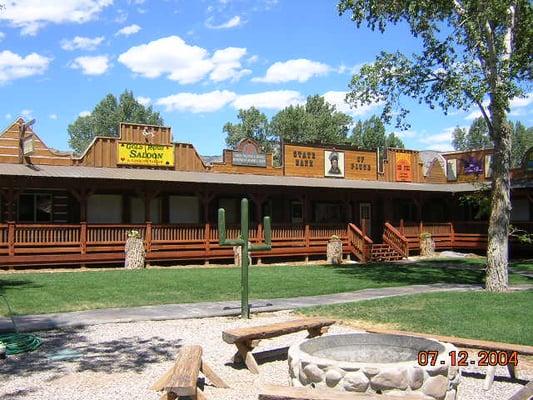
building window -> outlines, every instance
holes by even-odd
[[[52,222],[52,196],[49,194],[42,194],[32,193],[30,194],[24,194],[20,195],[18,203],[18,221],[23,222]]]
[[[122,223],[122,196],[120,195],[96,194],[98,195],[91,195],[88,200],[87,207],[87,222],[92,223],[106,223],[111,224],[113,223],[118,224]]]

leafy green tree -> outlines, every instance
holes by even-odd
[[[518,121],[513,125],[512,142],[511,162],[513,169],[521,166],[523,158],[528,149],[533,146],[533,127],[526,128],[522,123]]]
[[[452,146],[457,150],[463,151],[481,149],[492,148],[492,142],[489,136],[489,132],[487,124],[484,118],[480,117],[475,119],[467,131],[462,128],[456,127],[453,133]]]
[[[372,116],[367,120],[363,121],[359,120],[354,127],[350,139],[351,144],[364,149],[382,149],[386,147],[401,148],[405,148],[402,140],[393,133],[386,135],[385,127],[380,118],[376,116]]]
[[[287,141],[292,142],[327,144],[347,144],[347,136],[352,119],[349,115],[336,110],[336,107],[326,102],[324,98],[318,95],[308,97],[305,105],[289,106],[279,112],[273,117],[271,122],[272,132]]]
[[[239,123],[235,124],[229,122],[224,125],[223,130],[226,134],[226,144],[231,148],[235,148],[238,142],[246,137],[254,140],[259,143],[263,151],[268,152],[272,152],[274,139],[271,134],[268,119],[265,114],[264,114],[254,107],[251,107],[246,110],[240,109],[238,115]]]
[[[69,145],[78,154],[83,153],[95,136],[115,137],[119,137],[119,126],[120,122],[126,122],[155,125],[164,125],[163,119],[158,112],[153,111],[151,106],[145,107],[137,101],[131,91],[125,90],[118,99],[112,94],[108,94],[96,105],[91,113],[87,116],[79,116],[73,123],[68,126],[69,140]]]
[[[473,103],[478,106],[487,125],[494,149],[491,209],[488,234],[486,287],[490,291],[506,291],[508,284],[508,241],[510,210],[511,129],[507,117],[511,99],[524,94],[522,82],[532,79],[531,56],[533,49],[533,6],[529,0],[455,0],[451,1],[411,0],[381,1],[375,0],[340,0],[338,8],[340,14],[351,13],[351,18],[358,27],[365,22],[370,29],[383,32],[389,24],[404,22],[409,26],[412,35],[419,40],[421,51],[408,56],[400,52],[390,53],[381,51],[374,63],[363,66],[352,79],[347,99],[354,107],[380,101],[384,103],[382,117],[387,124],[397,114],[397,125],[405,127],[405,118],[408,110],[401,106],[401,99],[407,96],[426,103],[430,108],[440,107],[445,113],[451,109],[468,110]],[[482,103],[488,99],[488,108]]]
[[[463,151],[468,149],[467,141],[467,137],[466,139],[468,133],[466,129],[461,127],[457,126],[452,133],[452,145],[456,151],[457,150]]]

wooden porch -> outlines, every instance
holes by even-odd
[[[232,260],[233,254],[232,249],[219,246],[217,226],[210,224],[162,225],[149,223],[142,224],[28,224],[14,223],[0,224],[0,267],[105,264],[121,264],[124,259],[124,247],[128,231],[135,230],[140,232],[145,241],[146,257],[148,263],[190,260],[197,263],[207,263],[212,260]],[[343,240],[343,253],[361,261],[379,261],[404,258],[418,251],[418,237],[421,232],[430,232],[435,241],[437,250],[453,249],[475,251],[485,251],[487,243],[486,223],[466,222],[442,223],[401,223],[395,226],[385,222],[381,244],[374,243],[356,224],[272,224],[272,251],[252,253],[253,261],[260,264],[263,258],[325,256],[327,240],[334,234]],[[261,225],[251,225],[250,234],[251,242],[261,242],[263,235]],[[236,238],[239,234],[239,228],[231,225],[228,229],[228,238]],[[533,223],[514,224],[530,232],[533,228]],[[384,253],[397,255],[395,257],[378,257]]]

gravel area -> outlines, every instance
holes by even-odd
[[[234,353],[234,346],[223,343],[220,332],[229,328],[280,322],[294,318],[288,311],[255,315],[250,322],[230,317],[95,325],[85,329],[39,332],[45,343],[38,351],[0,361],[0,400],[59,400],[63,399],[76,400],[122,399],[135,400],[159,399],[159,395],[148,388],[172,365],[178,349],[181,345],[198,344],[203,346],[204,358],[223,379],[230,385],[232,389],[217,389],[207,384],[204,389],[208,398],[214,400],[236,399],[241,400],[256,399],[261,383],[288,385],[288,368],[286,360],[272,361],[260,364],[261,375],[254,375],[243,368],[238,369],[225,364]],[[466,369],[459,387],[459,399],[474,400],[492,400],[506,399],[521,388],[521,383],[510,381],[506,368],[499,368],[492,388],[488,391],[482,391],[484,374],[482,369],[470,366]],[[306,331],[262,342],[258,351],[287,346],[305,337]],[[533,379],[533,368],[530,364],[520,370],[520,378],[529,380]],[[335,324],[329,332],[334,333],[354,332],[354,328]]]

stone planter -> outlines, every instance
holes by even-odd
[[[428,400],[455,400],[460,377],[459,368],[450,365],[449,351],[458,351],[453,345],[428,339],[395,335],[356,333],[357,334],[332,335],[306,340],[290,347],[288,354],[290,381],[291,385],[300,387],[304,386],[330,388],[341,391],[395,395],[412,394]],[[439,355],[434,365],[420,365],[418,355],[429,350],[438,351]]]
[[[328,241],[327,248],[327,263],[333,265],[338,265],[342,263],[342,241],[337,238],[333,238]]]
[[[126,252],[125,261],[125,269],[143,269],[145,266],[145,255],[144,244],[142,239],[137,237],[129,237],[126,242],[125,247],[125,254]]]

